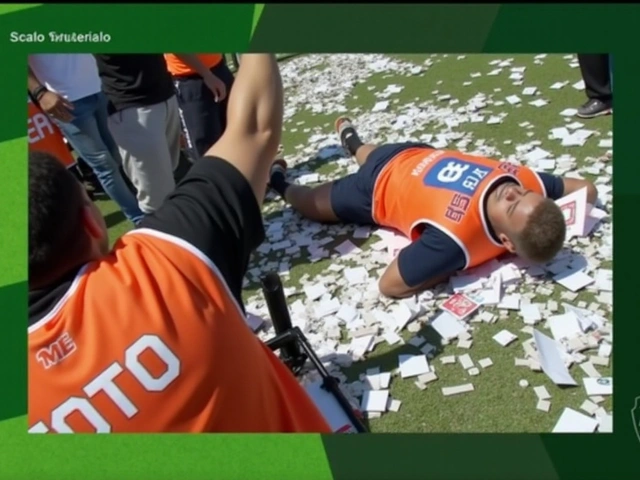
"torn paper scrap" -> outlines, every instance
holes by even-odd
[[[584,386],[588,396],[608,396],[613,394],[613,384],[612,377],[604,377],[600,378],[583,378]]]
[[[585,415],[570,408],[565,408],[554,428],[553,428],[552,433],[592,433],[597,429],[598,421]]]
[[[402,378],[408,378],[425,374],[425,373],[429,373],[430,369],[427,359],[425,355],[399,355],[399,362],[400,372]]]
[[[559,344],[554,340],[536,329],[534,329],[534,337],[537,350],[539,357],[541,367],[545,374],[557,385],[567,385],[576,386],[577,382],[572,377],[568,370],[562,357]]]
[[[577,236],[583,236],[585,228],[585,222],[587,214],[587,189],[584,187],[576,191],[557,200],[556,203],[560,208],[564,215],[567,228],[567,239]]]
[[[449,387],[443,387],[442,392],[444,396],[450,396],[470,392],[474,390],[473,384],[464,384],[459,386]]]
[[[431,327],[444,339],[451,340],[456,338],[466,330],[466,326],[452,315],[447,312],[441,312],[431,323]]]

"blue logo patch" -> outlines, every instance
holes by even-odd
[[[446,157],[441,159],[430,168],[423,178],[423,184],[428,187],[444,189],[460,193],[466,195],[473,195],[481,181],[492,171],[492,168],[464,160],[454,157]]]

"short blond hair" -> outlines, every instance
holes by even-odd
[[[546,263],[553,259],[563,247],[566,237],[566,225],[563,212],[555,202],[549,198],[545,198],[541,203],[537,205],[529,217],[524,229],[517,236],[514,242],[518,254],[531,261],[538,263]]]

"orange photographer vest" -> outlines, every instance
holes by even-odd
[[[455,151],[438,150],[421,147],[415,147],[403,151],[395,157],[383,168],[376,181],[374,189],[372,213],[374,220],[380,225],[397,229],[413,241],[418,237],[425,226],[430,225],[438,228],[455,241],[464,252],[466,259],[465,269],[479,265],[506,252],[505,248],[491,236],[483,206],[486,194],[495,182],[506,177],[514,178],[523,187],[546,196],[545,188],[539,176],[531,169],[496,160],[470,155]]]
[[[152,230],[140,229],[124,235],[106,258],[83,266],[65,295],[48,315],[28,329],[28,424],[31,433],[208,432],[332,432],[324,418],[292,373],[250,329],[240,308],[215,265],[197,249],[181,239]]]
[[[64,137],[59,129],[45,113],[27,96],[28,102],[28,135],[29,151],[42,151],[53,155],[59,159],[67,168],[74,166],[76,162],[64,140]]]
[[[192,75],[196,72],[188,65],[181,60],[174,54],[164,54],[165,60],[167,64],[167,67],[172,76],[177,76]],[[206,68],[211,69],[219,64],[223,59],[223,55],[219,53],[213,54],[197,54],[198,59],[203,63]]]

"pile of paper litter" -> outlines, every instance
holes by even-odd
[[[566,213],[569,232],[566,249],[547,265],[531,265],[512,257],[496,260],[453,277],[449,283],[402,302],[380,297],[377,284],[380,273],[409,241],[391,231],[344,225],[322,225],[306,221],[277,200],[265,205],[266,242],[258,249],[244,283],[254,287],[265,273],[277,270],[284,280],[293,323],[302,329],[328,369],[341,380],[344,390],[354,404],[372,418],[400,410],[401,401],[390,396],[391,383],[409,381],[418,389],[439,388],[444,396],[474,394],[474,384],[440,385],[437,370],[456,363],[473,378],[493,365],[492,358],[473,358],[474,333],[485,324],[498,324],[515,313],[522,321],[519,330],[503,329],[492,338],[498,348],[513,349],[513,368],[529,369],[549,377],[554,384],[584,389],[583,414],[571,409],[564,410],[554,431],[611,431],[612,416],[598,405],[612,392],[611,378],[602,378],[597,368],[608,365],[612,350],[612,271],[606,267],[612,259],[611,184],[611,137],[603,139],[563,111],[558,114],[558,125],[549,131],[549,141],[558,142],[567,153],[557,157],[542,148],[542,142],[534,140],[510,146],[511,155],[501,155],[502,144],[478,138],[463,130],[464,124],[506,122],[511,108],[554,108],[543,98],[545,89],[561,89],[573,82],[568,81],[542,86],[526,85],[526,68],[515,65],[512,59],[491,62],[486,73],[472,72],[470,82],[481,75],[507,75],[515,85],[523,85],[520,96],[479,93],[463,104],[443,91],[434,91],[403,105],[393,99],[402,90],[402,76],[425,75],[438,57],[433,55],[421,66],[378,55],[307,55],[283,64],[282,72],[285,88],[287,132],[304,132],[307,142],[285,148],[293,181],[309,184],[328,181],[358,170],[342,149],[330,123],[310,128],[294,119],[299,112],[336,115],[349,113],[363,139],[384,143],[412,140],[428,142],[438,148],[450,148],[501,159],[559,175],[577,177],[595,174],[600,203],[595,207],[587,205],[585,190],[557,201]],[[397,367],[390,372],[373,368],[354,381],[349,381],[342,369],[371,356],[378,345],[404,345],[403,336],[417,350],[415,355],[399,355]],[[356,85],[365,84],[371,76],[389,72],[389,84],[375,93],[374,108],[347,112],[344,105]],[[247,300],[251,326],[263,340],[275,335],[267,321],[268,311],[259,291]],[[418,334],[428,326],[439,334],[442,345],[455,344],[461,354],[436,357],[437,347]],[[313,275],[291,275],[295,265],[317,263],[329,259],[328,267]],[[535,389],[538,409],[547,413],[554,399],[545,387]],[[594,141],[604,150],[599,158],[580,158],[579,147]],[[329,161],[333,168],[329,173],[318,174],[316,166]],[[317,382],[317,375],[310,371],[304,382]],[[577,301],[579,292],[588,292],[589,301]],[[524,121],[519,127],[528,131],[534,126]],[[537,55],[534,64],[544,63],[545,55]],[[575,68],[575,56],[565,58]],[[555,292],[562,292],[559,300],[551,299]]]

